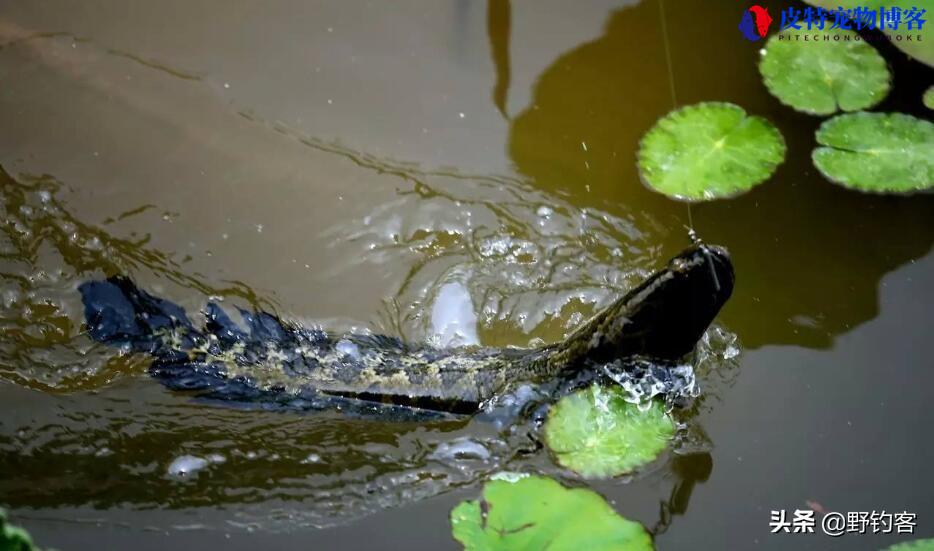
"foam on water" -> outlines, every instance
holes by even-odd
[[[442,285],[437,294],[432,305],[431,315],[432,333],[431,340],[435,342],[442,347],[454,347],[476,345],[481,344],[477,332],[477,320],[469,290],[461,281],[453,281]]]

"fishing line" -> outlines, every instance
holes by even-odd
[[[660,23],[663,39],[670,94],[673,109],[677,109],[678,105],[669,36],[667,25],[667,19],[664,4],[664,0],[658,0]],[[692,215],[691,204],[687,202],[688,232],[688,236],[693,244],[699,244],[700,240],[694,227]]]
[[[658,0],[659,12],[664,45],[669,82],[669,87],[673,108],[676,108],[678,104],[674,79],[672,59],[671,55],[664,4],[664,0]]]
[[[663,38],[667,72],[668,76],[669,88],[673,109],[677,109],[678,105],[669,36],[667,25],[667,19],[664,4],[664,0],[658,0],[660,23]],[[694,246],[701,246],[701,250],[707,260],[716,289],[719,291],[721,287],[712,256],[707,247],[702,246],[702,241],[698,235],[694,226],[691,205],[690,201],[687,204],[687,211],[688,225],[687,230],[689,239]]]

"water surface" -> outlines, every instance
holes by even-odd
[[[478,422],[374,423],[328,414],[314,416],[221,408],[173,394],[145,376],[146,362],[95,346],[82,332],[77,283],[118,271],[196,312],[209,296],[339,330],[370,329],[419,341],[433,335],[432,313],[456,290],[471,297],[480,343],[504,347],[555,341],[687,245],[686,226],[732,251],[738,275],[736,291],[704,349],[713,353],[699,371],[706,395],[688,414],[691,429],[678,449],[631,478],[591,483],[622,513],[652,529],[659,549],[730,548],[877,549],[897,537],[770,536],[769,510],[803,508],[809,499],[833,510],[916,511],[921,534],[931,534],[929,406],[934,224],[934,195],[894,198],[851,193],[824,181],[809,162],[817,118],[796,114],[768,95],[754,67],[759,50],[735,29],[741,15],[734,6],[700,1],[538,2],[279,2],[274,5],[208,0],[199,3],[21,2],[0,7],[0,184],[4,224],[0,236],[0,503],[43,544],[63,549],[185,546],[369,548],[376,537],[388,547],[453,549],[446,514],[461,499],[475,495],[484,476],[501,469],[535,470],[581,485],[574,476],[558,471],[526,430],[504,435]],[[732,101],[775,122],[788,142],[789,158],[770,182],[735,200],[687,208],[645,189],[633,162],[640,136],[672,107],[707,100]],[[895,90],[880,108],[922,115],[921,91],[934,82],[933,72],[885,48],[895,75]],[[173,476],[172,462],[187,455],[209,461],[195,476]]]

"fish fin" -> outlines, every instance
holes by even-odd
[[[379,334],[356,334],[348,336],[348,340],[363,348],[373,348],[388,351],[404,352],[408,349],[407,345],[402,340],[397,337]]]
[[[183,336],[182,347],[189,343],[195,331],[183,308],[170,301],[156,297],[137,288],[131,280],[122,276],[113,276],[104,281],[88,281],[79,286],[85,311],[85,319],[89,334],[95,341],[114,346],[131,346],[134,350],[158,355],[171,353],[159,337],[159,333],[165,330],[179,330]]]
[[[238,308],[242,317],[247,325],[251,338],[258,340],[278,342],[284,340],[288,337],[288,333],[280,320],[274,315],[264,312],[250,312],[246,310]]]
[[[237,323],[233,321],[225,311],[217,304],[213,302],[209,302],[205,308],[206,328],[207,332],[216,336],[218,340],[226,344],[231,344],[235,342],[241,341],[245,338],[245,333]]]

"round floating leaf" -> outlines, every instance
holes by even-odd
[[[5,517],[3,510],[0,510],[0,551],[32,551],[36,549],[28,533],[21,528],[8,524]]]
[[[886,33],[895,37],[891,43],[908,55],[934,68],[934,33],[929,29],[933,28],[925,22],[919,30],[917,20],[912,23],[910,28],[905,12],[917,14],[919,18],[926,21],[926,13],[918,13],[925,9],[923,3],[918,0],[805,0],[810,4],[824,8],[834,13],[841,7],[845,10],[851,10],[857,8],[874,11],[878,22],[878,9],[883,8],[888,12],[894,8],[902,9],[902,18],[897,29],[886,28]],[[836,15],[828,15],[828,25],[836,20]],[[859,30],[854,22],[849,24],[855,29]],[[817,31],[818,35],[824,31]]]
[[[819,32],[789,29],[771,37],[762,52],[759,68],[768,91],[783,103],[799,111],[821,115],[833,114],[839,110],[855,111],[872,107],[884,99],[890,90],[890,74],[885,61],[875,48],[861,39],[857,33],[848,30],[828,29]],[[813,41],[814,34],[821,36],[821,40]],[[824,35],[831,37],[828,41],[823,40]]]
[[[451,513],[452,532],[455,539],[464,545],[468,551],[536,551],[542,549],[557,551],[595,550],[648,551],[653,549],[651,539],[642,525],[619,516],[598,494],[586,489],[567,489],[552,479],[536,476],[487,481],[480,499],[461,502]]]
[[[920,539],[918,540],[914,540],[893,545],[882,551],[934,551],[934,539]]]
[[[934,86],[932,86],[924,93],[923,98],[923,102],[925,106],[929,109],[934,110]]]
[[[552,410],[544,427],[545,442],[560,464],[586,477],[609,477],[629,472],[653,460],[664,450],[675,431],[674,424],[659,402],[652,402],[647,410],[641,412],[639,407],[624,400],[624,393],[620,388],[606,388],[595,385],[589,388],[569,395],[561,399]]]
[[[740,107],[729,103],[709,102],[685,107],[668,114],[657,122],[642,139],[638,156],[638,164],[641,175],[649,187],[673,198],[691,201],[725,198],[743,193],[769,178],[785,157],[785,145],[782,136],[772,124],[761,117],[750,116]]]
[[[934,123],[899,113],[867,113],[863,112],[838,116],[823,123],[817,132],[817,142],[823,146],[814,150],[812,157],[815,165],[827,178],[846,187],[873,192],[904,193],[931,188],[934,184]]]

